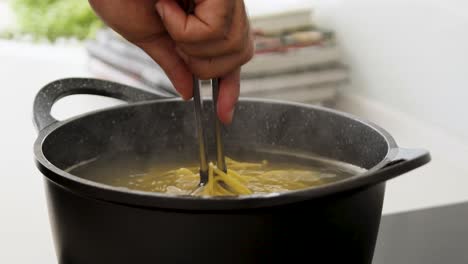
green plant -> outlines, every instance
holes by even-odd
[[[37,39],[46,38],[53,41],[60,37],[69,38],[76,38],[80,40],[93,37],[97,30],[101,28],[103,24],[90,7],[88,1],[82,0],[11,0],[13,10],[16,14],[18,22],[18,29],[20,34],[29,34]]]

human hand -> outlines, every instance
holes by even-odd
[[[221,121],[227,124],[231,122],[235,105],[239,97],[240,83],[240,67],[251,59],[254,53],[253,39],[243,0],[195,0],[196,4],[193,14],[187,15],[175,0],[88,0],[99,17],[109,26],[129,41],[140,47],[161,66],[177,90],[186,101],[192,98],[193,92],[192,73],[201,79],[220,78],[220,88],[217,113]]]

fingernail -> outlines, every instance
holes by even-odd
[[[232,109],[228,112],[227,117],[228,118],[227,122],[230,123],[232,122],[234,113],[234,109]]]
[[[187,93],[188,94],[183,94],[181,95],[183,100],[185,101],[189,101],[193,96],[192,95]]]
[[[181,57],[183,61],[187,63],[187,62],[189,58],[180,48],[176,46],[175,51],[176,49],[177,54]]]
[[[188,101],[193,97],[191,92],[184,90],[182,90],[176,89],[177,92],[180,98],[181,98],[185,101]]]
[[[162,20],[164,20],[164,9],[161,3],[161,1],[158,1],[156,4],[156,9],[158,13]]]

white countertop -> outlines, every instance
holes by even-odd
[[[56,79],[70,77],[85,77],[90,75],[86,70],[86,52],[80,47],[51,47],[46,45],[34,46],[27,44],[16,44],[6,41],[0,41],[0,81],[2,96],[0,107],[2,125],[0,141],[0,169],[3,173],[3,179],[0,188],[0,209],[2,213],[0,220],[0,263],[56,263],[51,237],[41,174],[37,170],[33,161],[32,147],[36,134],[32,122],[32,101],[37,91],[45,84]],[[467,144],[453,137],[446,131],[428,126],[410,117],[361,98],[347,95],[339,106],[343,109],[367,117],[389,130],[403,147],[423,147],[432,151],[433,159],[430,165],[389,182],[383,213],[392,213],[464,201],[468,201],[468,166],[465,160],[468,155]],[[101,104],[106,107],[114,101],[100,101],[95,98],[82,98],[78,101],[70,102],[62,101],[55,110],[64,116],[83,111],[95,109]],[[22,250],[27,248],[27,253]]]

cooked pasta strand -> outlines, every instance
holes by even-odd
[[[172,186],[168,181],[164,189],[169,192],[182,192],[186,191],[188,194],[208,196],[224,196],[247,195],[255,193],[262,193],[275,192],[306,188],[311,185],[310,181],[319,185],[321,181],[317,175],[309,171],[295,170],[267,170],[268,161],[264,161],[257,163],[238,162],[230,158],[226,158],[226,162],[229,169],[225,172],[216,167],[213,163],[209,163],[208,180],[207,184],[201,190],[194,193],[188,190],[199,177],[198,168],[192,167],[173,170],[161,174],[159,181],[164,181],[168,178],[177,177],[176,186]],[[307,175],[307,183],[300,180],[301,175]],[[196,186],[191,188],[197,188]]]

